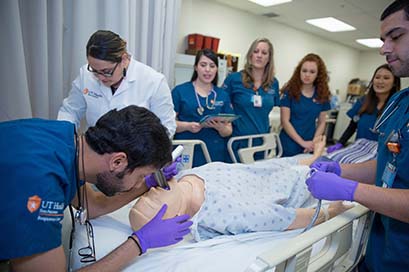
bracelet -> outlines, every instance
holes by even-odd
[[[327,221],[329,220],[330,216],[329,217],[328,207],[322,207],[322,210],[324,214],[324,220]]]
[[[142,249],[140,245],[136,239],[131,235],[132,236],[128,236],[128,240],[129,239],[133,240],[136,244],[140,251],[139,256],[142,255]]]

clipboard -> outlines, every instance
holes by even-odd
[[[239,115],[231,114],[214,114],[210,115],[207,115],[202,118],[199,122],[200,124],[204,124],[206,122],[211,120],[215,120],[225,122],[232,122],[240,117]]]

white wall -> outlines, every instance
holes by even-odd
[[[281,86],[289,79],[296,65],[304,55],[311,52],[319,54],[324,60],[330,73],[330,87],[332,91],[340,90],[341,99],[345,98],[347,85],[350,79],[357,77],[369,80],[376,66],[384,62],[384,58],[379,55],[378,50],[366,51],[361,51],[330,41],[321,38],[275,22],[271,19],[234,9],[211,1],[197,0],[183,0],[180,20],[179,37],[177,45],[177,53],[183,53],[187,47],[187,34],[198,33],[220,38],[219,51],[237,53],[241,55],[239,67],[243,67],[245,55],[252,41],[259,37],[267,37],[272,41],[275,51],[276,74]]]
[[[375,69],[380,65],[386,63],[385,58],[378,53],[378,49],[374,52],[362,52],[360,55],[360,63],[358,72],[357,77],[368,80],[368,82],[371,78]],[[402,78],[401,81],[401,89],[405,88],[409,86],[409,78]]]
[[[369,81],[372,77],[373,73],[377,67],[385,63],[386,63],[385,57],[380,55],[378,50],[373,51],[375,52],[369,51],[371,52],[362,52],[360,55],[359,69],[358,70],[357,76],[361,79]]]

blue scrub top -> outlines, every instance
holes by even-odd
[[[48,251],[61,245],[61,224],[64,209],[72,200],[76,191],[76,172],[74,135],[75,125],[65,121],[55,121],[36,119],[25,119],[0,123],[0,149],[2,153],[0,157],[0,178],[2,185],[0,192],[1,203],[0,208],[0,224],[2,228],[0,232],[0,259],[10,259],[27,256]]]
[[[356,122],[357,122],[357,130],[356,139],[363,138],[370,140],[377,141],[378,139],[378,135],[374,133],[370,130],[374,125],[378,116],[378,111],[376,107],[374,111],[372,114],[366,113],[364,113],[360,115],[358,113],[363,104],[364,100],[364,97],[360,98],[362,99],[357,100],[355,104],[353,106],[347,113],[348,116]],[[359,120],[354,120],[354,118]]]
[[[237,72],[229,75],[225,80],[223,86],[224,90],[229,94],[235,113],[241,117],[233,122],[234,129],[233,130],[233,136],[238,136],[268,133],[270,128],[269,115],[274,106],[279,106],[279,84],[277,79],[275,77],[270,87],[266,92],[261,86],[257,91],[262,100],[262,107],[254,107],[253,100],[253,96],[255,95],[255,91],[251,88],[247,88],[243,85],[241,72]]]
[[[208,98],[208,105],[210,106],[214,103],[214,109],[210,109],[206,107],[206,98],[202,97],[198,95],[200,103],[204,110],[203,115],[200,115],[197,110],[199,106],[196,99],[194,87],[192,82],[186,82],[175,87],[172,92],[172,97],[174,105],[174,109],[177,114],[177,118],[179,121],[192,122],[199,122],[204,116],[212,114],[227,113],[232,114],[233,110],[231,106],[230,99],[226,92],[214,85],[214,90],[216,93],[216,101],[214,101],[214,95],[211,91]],[[208,150],[212,161],[216,161],[229,162],[229,156],[227,150],[227,137],[225,138],[219,135],[218,131],[212,128],[203,128],[197,133],[186,131],[175,134],[174,139],[198,139],[204,141]],[[195,146],[193,162],[193,167],[199,166],[207,163],[201,149],[199,146]]]
[[[247,135],[268,133],[270,129],[269,114],[274,106],[279,106],[279,82],[275,77],[270,86],[266,91],[261,87],[258,88],[257,93],[261,96],[262,102],[262,107],[254,107],[253,98],[256,93],[252,88],[246,88],[243,84],[241,71],[229,75],[225,80],[223,86],[224,90],[229,94],[235,113],[241,117],[233,122],[233,131],[232,136],[243,136]],[[237,150],[248,146],[246,141],[239,141],[232,145],[237,158]],[[262,141],[258,139],[252,142],[254,146],[261,145]],[[262,159],[263,154],[258,152],[255,156],[255,160]]]
[[[409,224],[377,213],[375,216],[370,235],[365,258],[365,264],[373,271],[407,271],[409,266]],[[399,142],[401,147],[401,151],[396,157],[396,165],[397,173],[392,188],[396,188],[409,190],[409,173],[408,169],[409,163],[409,87],[393,95],[389,101],[387,106],[395,101],[400,105],[398,109],[379,129],[378,149],[376,186],[382,186],[382,182],[381,178],[387,163],[393,161],[393,156],[385,144],[392,131],[399,132],[401,136]],[[387,116],[390,111],[389,109],[383,116]]]
[[[305,97],[302,93],[298,101],[290,97],[287,91],[285,91],[280,101],[281,107],[286,107],[290,108],[290,122],[296,131],[304,140],[308,141],[313,139],[316,129],[316,120],[319,116],[321,112],[330,110],[330,105],[329,101],[322,103],[316,102],[317,93],[315,92],[311,98]],[[283,156],[292,156],[303,153],[304,148],[297,143],[282,129],[280,133],[280,138],[283,149]]]

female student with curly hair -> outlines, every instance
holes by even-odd
[[[326,111],[330,109],[330,102],[329,104],[330,93],[328,85],[328,76],[326,67],[324,62],[318,55],[310,53],[303,58],[296,67],[290,80],[284,85],[280,102],[281,124],[283,129],[280,134],[280,138],[283,148],[283,156],[292,156],[300,153],[313,151],[314,147],[313,142],[313,138],[323,134],[325,129],[326,115]]]

